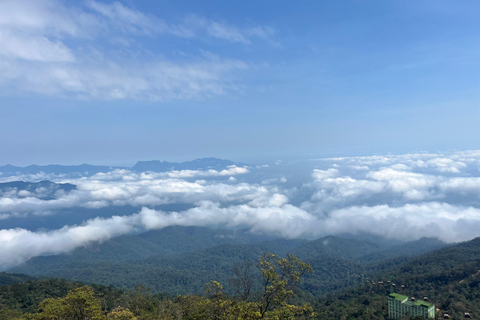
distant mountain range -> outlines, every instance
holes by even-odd
[[[118,169],[126,169],[138,172],[144,172],[148,171],[157,172],[165,172],[175,170],[210,170],[208,169],[221,170],[231,165],[244,166],[247,164],[214,158],[203,158],[179,163],[155,160],[151,161],[139,161],[132,167],[108,166],[99,166],[86,164],[67,166],[69,165],[46,165],[42,166],[36,165],[32,165],[24,167],[20,167],[11,165],[0,166],[0,171],[4,177],[26,174],[38,174],[40,173],[62,175],[60,174],[84,176],[90,176],[99,173],[103,173]]]

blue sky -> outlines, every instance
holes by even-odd
[[[159,159],[180,160],[211,156],[254,162],[264,159],[448,150],[478,149],[480,111],[478,107],[480,79],[480,3],[473,1],[315,1],[301,3],[290,1],[80,1],[1,1],[0,10],[0,165],[8,163],[18,165],[60,163],[132,164],[137,160]]]

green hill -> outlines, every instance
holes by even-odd
[[[311,264],[315,272],[304,277],[303,284],[292,299],[298,305],[306,301],[311,301],[319,319],[384,319],[387,315],[387,295],[392,292],[419,299],[426,297],[435,304],[439,314],[448,313],[455,319],[462,318],[466,311],[474,316],[480,315],[480,238],[448,246],[416,256],[391,258],[390,249],[369,253],[376,248],[374,244],[360,242],[353,239],[339,239],[328,237],[312,241],[276,239],[253,244],[223,244],[200,250],[168,255],[157,255],[130,261],[62,261],[49,264],[51,274],[65,274],[74,279],[86,279],[94,283],[112,283],[121,288],[132,288],[140,284],[150,285],[155,291],[176,294],[203,293],[207,282],[215,280],[223,284],[227,292],[233,293],[228,284],[235,264],[245,259],[255,261],[263,250],[282,252],[290,251],[305,255],[304,261]],[[31,311],[36,303],[47,297],[59,297],[82,283],[51,279],[33,280],[28,276],[2,273],[0,277],[9,281],[21,281],[13,284],[0,286],[0,310],[2,305],[13,310]],[[422,239],[396,247],[398,251],[412,254],[443,244],[431,239]],[[99,295],[103,293],[106,303],[112,305],[114,297],[118,298],[126,292],[109,287],[94,285]],[[323,250],[321,246],[325,240],[331,240],[336,250]],[[388,260],[371,259],[371,255],[377,253]],[[364,248],[364,256],[354,252],[354,248]],[[258,270],[254,269],[251,277],[258,279]],[[253,288],[254,293],[259,290],[258,281]],[[315,301],[311,293],[319,296]]]
[[[89,283],[97,283],[103,285],[114,285],[120,288],[132,288],[136,285],[141,284],[151,288],[156,292],[165,292],[173,294],[202,293],[205,284],[215,279],[227,285],[235,265],[245,260],[255,261],[262,251],[269,251],[281,256],[291,253],[313,266],[315,273],[306,277],[302,288],[315,295],[322,295],[335,290],[360,283],[363,279],[376,273],[396,267],[411,258],[404,257],[393,259],[389,257],[396,256],[388,251],[385,244],[355,239],[330,236],[311,241],[296,239],[278,239],[252,234],[246,230],[229,230],[192,227],[172,227],[137,235],[121,236],[100,244],[93,244],[76,250],[70,254],[34,258],[10,271],[34,276],[59,277]],[[410,256],[414,255],[420,244],[414,243],[397,247],[397,252]],[[439,242],[423,240],[423,251],[436,247]],[[386,260],[371,259],[377,253]],[[226,291],[232,293],[231,289],[226,285]]]
[[[332,294],[326,298],[320,299],[316,307],[320,312],[322,319],[383,319],[387,314],[386,308],[387,304],[386,297],[390,292],[397,292],[407,296],[420,298],[427,297],[439,310],[439,314],[447,313],[454,319],[462,319],[465,312],[471,313],[474,317],[480,315],[480,237],[469,241],[453,245],[421,255],[388,270],[376,273],[373,277],[350,289],[346,289]]]

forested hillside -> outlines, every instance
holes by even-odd
[[[79,281],[104,285],[112,285],[130,290],[139,284],[152,288],[155,292],[163,292],[174,294],[202,293],[205,283],[216,280],[222,283],[228,283],[233,267],[246,260],[254,261],[264,250],[283,256],[291,253],[311,265],[315,273],[306,276],[302,289],[317,296],[345,287],[361,283],[365,278],[380,271],[389,269],[410,259],[414,255],[441,247],[444,243],[434,239],[423,239],[408,243],[396,244],[387,240],[374,243],[366,240],[345,237],[329,236],[311,241],[296,239],[275,239],[271,237],[253,234],[244,229],[232,230],[177,226],[135,235],[121,236],[100,244],[93,244],[76,250],[70,254],[34,258],[22,265],[14,268],[9,271],[35,276],[58,277]],[[229,286],[225,286],[226,293],[234,293]]]
[[[316,309],[323,317],[331,319],[384,319],[387,311],[386,296],[392,292],[396,292],[421,299],[426,296],[439,309],[438,313],[442,315],[446,313],[450,315],[452,319],[462,319],[465,312],[470,313],[474,318],[480,316],[480,237],[470,241],[451,246],[422,255],[389,270],[377,273],[373,277],[359,285],[349,289],[333,293],[327,297],[319,300]]]
[[[303,275],[313,271],[310,266],[290,254],[284,259],[264,251],[255,264],[257,274],[250,273],[253,264],[248,263],[234,271],[237,281],[232,284],[238,293],[234,296],[229,296],[224,293],[222,285],[216,281],[212,281],[204,286],[204,296],[187,295],[170,298],[164,295],[152,295],[150,290],[142,286],[137,286],[134,291],[116,289],[112,286],[108,287],[93,285],[92,287],[63,280],[48,279],[44,280],[33,280],[23,283],[0,286],[0,319],[98,319],[218,319],[310,319],[315,317],[312,307],[308,303],[292,304],[293,290],[301,281]],[[257,290],[253,290],[250,283],[258,275],[261,285]]]
[[[0,272],[0,285],[9,285],[15,283],[27,282],[27,281],[35,279],[34,277],[23,274],[8,273],[4,272]]]
[[[281,271],[278,256],[264,252],[259,254],[261,258],[254,257],[255,249],[261,250],[258,245],[220,245],[194,253],[166,256],[158,256],[142,260],[145,266],[161,264],[169,265],[172,274],[153,274],[151,278],[170,278],[176,271],[180,275],[190,268],[199,268],[204,265],[214,268],[215,272],[223,268],[230,274],[222,282],[215,278],[200,285],[187,276],[183,280],[197,290],[199,295],[174,295],[156,294],[142,286],[138,286],[132,291],[97,285],[92,285],[94,294],[86,289],[70,290],[81,287],[84,283],[53,279],[35,280],[28,276],[2,273],[0,277],[7,283],[16,280],[20,282],[0,286],[0,319],[13,319],[18,316],[27,319],[48,319],[41,316],[49,310],[46,306],[63,305],[81,297],[95,300],[99,307],[97,320],[107,316],[113,319],[115,312],[126,317],[121,319],[215,319],[261,319],[259,312],[267,283],[267,291]],[[355,262],[346,251],[342,253],[344,260],[333,257],[333,253],[323,255],[323,261],[328,267],[320,269],[320,257],[311,258],[313,268],[290,255],[286,261],[296,267],[292,270],[304,270],[297,275],[303,277],[303,285],[297,277],[282,303],[264,308],[264,319],[304,319],[312,317],[316,319],[384,319],[387,315],[387,295],[393,291],[420,299],[427,297],[438,309],[437,314],[447,313],[454,319],[462,318],[465,311],[474,316],[480,314],[480,238],[469,241],[453,245],[421,255],[409,258],[407,262],[389,263],[383,261],[384,269],[378,269],[379,264],[374,263],[369,275],[361,274],[366,268],[357,262],[357,274],[352,266]],[[343,272],[357,278],[354,283],[347,282],[336,288],[330,288],[328,295],[320,295],[326,291],[313,286],[327,286],[336,280],[326,280]],[[241,256],[252,261],[239,264],[229,271],[224,261]],[[315,247],[318,241],[311,244],[300,241],[295,248],[300,254],[309,246]],[[337,241],[339,251],[344,240],[330,237],[322,240]],[[286,240],[264,242],[273,248]],[[434,241],[423,239],[418,243],[439,245]],[[38,304],[48,298],[56,298],[41,305],[41,309],[35,309]],[[128,278],[128,273],[118,273],[115,269],[115,276]],[[314,276],[318,269],[324,278]],[[412,244],[406,244],[399,247],[401,251]],[[204,269],[200,269],[193,276],[201,275]],[[274,277],[265,282],[266,274]],[[356,242],[361,249],[366,243]],[[315,293],[319,296],[315,299],[310,293]],[[176,260],[179,256],[185,256],[183,260]],[[251,294],[245,294],[247,286]],[[272,275],[264,270],[275,271]]]

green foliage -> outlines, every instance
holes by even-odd
[[[409,296],[413,296],[419,298],[428,297],[430,303],[434,303],[440,314],[448,313],[454,319],[463,318],[463,313],[468,312],[474,315],[480,315],[480,238],[470,241],[451,246],[420,256],[388,270],[376,274],[369,282],[365,281],[360,285],[333,293],[325,298],[320,298],[315,306],[321,319],[384,319],[387,314],[387,305],[386,296],[393,291]],[[395,283],[395,288],[390,284]]]
[[[57,298],[66,296],[69,291],[82,285],[81,283],[73,283],[65,280],[49,279],[45,279],[43,280],[35,280],[23,283],[15,283],[8,285],[0,286],[0,305],[4,305],[11,309],[25,312],[33,312],[41,301],[48,298]]]
[[[133,317],[139,320],[168,319],[306,319],[314,316],[318,319],[384,319],[387,314],[387,295],[394,290],[406,295],[421,298],[425,296],[440,309],[440,313],[448,313],[455,318],[462,318],[464,312],[469,312],[475,316],[480,313],[480,239],[476,239],[415,257],[411,255],[444,245],[432,239],[423,239],[416,243],[420,248],[411,243],[395,247],[405,256],[400,257],[393,250],[377,247],[362,241],[329,237],[319,241],[309,242],[269,241],[257,244],[224,244],[198,251],[166,256],[156,256],[129,262],[80,262],[69,265],[61,263],[56,267],[79,276],[85,276],[107,282],[114,281],[124,287],[133,287],[134,283],[156,284],[151,290],[139,285],[132,291],[92,285],[103,317]],[[28,280],[19,275],[13,275],[21,281],[28,281],[0,287],[0,314],[13,319],[23,312],[32,312],[42,301],[40,313],[28,315],[34,320],[36,316],[66,312],[59,301],[66,298],[68,292],[83,285],[60,280]],[[297,252],[304,257],[301,261],[290,254],[281,259],[276,252]],[[168,287],[176,298],[154,294]],[[274,253],[262,252],[266,247],[274,249]],[[233,273],[237,278],[232,280],[232,269],[239,266]],[[260,259],[254,264],[250,262],[260,255]],[[191,295],[205,291],[205,296]],[[394,289],[387,281],[398,284]],[[224,288],[220,283],[233,285]],[[314,307],[304,303],[309,301]],[[313,298],[312,293],[316,294],[318,298]]]
[[[180,229],[170,230],[168,234],[158,233],[143,234],[140,243],[133,239],[119,238],[102,245],[98,252],[93,248],[78,249],[72,256],[41,257],[33,259],[27,264],[14,269],[36,275],[62,277],[74,280],[133,289],[135,285],[142,284],[152,288],[154,292],[167,292],[171,294],[202,294],[204,284],[214,279],[222,283],[228,283],[235,265],[246,260],[254,261],[265,250],[281,256],[292,253],[311,265],[316,273],[306,276],[303,288],[316,295],[320,295],[359,282],[361,276],[368,273],[368,266],[354,261],[360,254],[371,252],[381,247],[361,241],[333,237],[307,242],[303,240],[271,240],[255,244],[222,244],[196,251],[169,255],[154,255],[147,258],[138,258],[133,252],[143,255],[150,251],[149,245],[143,245],[145,240],[152,241],[165,241],[163,250],[180,250],[196,249],[187,239],[193,239],[192,243],[206,241],[205,245],[213,245],[222,241],[247,241],[245,235],[236,235],[237,239],[230,239],[219,231],[211,232],[201,235],[203,231],[193,228],[193,235],[184,237],[185,232]],[[125,251],[125,258],[134,259],[127,261],[119,258],[114,262],[115,256],[121,256],[121,250]],[[261,290],[261,283],[251,282],[252,290]],[[225,291],[230,294],[236,293],[232,288],[226,286]],[[140,245],[129,244],[130,240]],[[175,234],[180,236],[173,240]]]
[[[108,314],[107,315],[107,320],[137,320],[137,317],[127,308],[128,309],[121,308],[123,307],[118,307],[113,310]]]
[[[265,250],[285,257],[289,252],[312,266],[316,273],[306,275],[301,288],[318,297],[339,289],[358,284],[366,277],[370,277],[379,272],[391,269],[412,259],[398,256],[425,252],[443,245],[438,240],[425,239],[402,245],[385,240],[373,239],[362,240],[329,236],[314,241],[278,239],[272,240],[267,237],[253,235],[245,230],[228,230],[193,227],[172,227],[136,235],[121,236],[99,244],[94,244],[74,250],[73,254],[33,258],[27,263],[12,270],[19,272],[24,272],[35,276],[60,277],[76,281],[106,285],[112,285],[124,289],[132,289],[139,284],[152,288],[152,292],[165,292],[173,295],[184,294],[201,294],[205,284],[214,279],[224,284],[233,284],[224,288],[227,294],[236,294],[240,286],[231,282],[233,268],[244,261],[253,261]],[[256,280],[248,284],[253,292],[262,290],[262,284]],[[258,276],[260,270],[252,270],[252,274]]]
[[[0,286],[0,307],[3,305],[10,309],[25,312],[34,312],[40,302],[48,298],[60,298],[65,297],[70,290],[83,286],[85,285],[79,282],[71,282],[60,279],[42,279],[40,280],[34,280],[23,283],[14,283],[10,285]],[[92,287],[100,299],[103,308],[111,310],[114,306],[114,301],[118,299],[124,292],[111,286],[107,287],[98,285],[92,285]]]
[[[22,313],[18,311],[12,310],[8,309],[10,308],[0,306],[0,320],[13,320],[20,319],[20,318],[22,315]]]
[[[87,286],[84,286],[70,291],[65,298],[60,298],[54,299],[52,298],[46,299],[39,304],[38,313],[34,314],[26,314],[25,319],[38,320],[68,319],[70,320],[100,320],[105,319],[100,303],[100,300],[95,297],[93,289]]]
[[[34,277],[23,274],[8,273],[4,272],[0,272],[0,286],[3,285],[9,285],[14,283],[18,283],[30,281],[35,279]]]
[[[280,258],[269,252],[263,252],[257,264],[262,276],[262,280],[263,294],[259,303],[259,310],[262,317],[272,308],[281,307],[286,310],[293,312],[294,308],[286,304],[287,300],[293,295],[293,287],[301,282],[301,278],[304,274],[314,272],[311,266],[301,261],[292,255],[288,255],[287,258]]]
[[[145,287],[141,285],[136,286],[134,291],[128,291],[123,295],[118,303],[125,307],[129,309],[137,316],[141,319],[149,319],[153,317],[157,310],[158,306],[158,299],[154,298],[151,289]]]
[[[327,236],[322,238],[308,242],[295,250],[295,255],[303,259],[314,256],[331,256],[343,259],[354,260],[366,255],[379,251],[383,249],[381,245],[367,241],[352,239],[348,239],[335,236]]]
[[[255,300],[246,301],[240,297],[233,297],[224,293],[223,285],[216,281],[211,281],[205,288],[205,296],[192,295],[180,296],[173,299],[164,299],[164,296],[154,295],[151,290],[142,286],[137,286],[134,291],[125,291],[120,296],[112,294],[112,290],[95,290],[88,286],[75,287],[77,284],[60,281],[62,291],[67,283],[73,288],[63,297],[48,297],[38,304],[37,312],[21,314],[21,312],[4,307],[0,308],[0,316],[6,319],[47,320],[63,319],[76,320],[144,320],[162,319],[167,320],[197,320],[206,319],[223,320],[246,319],[256,320],[265,319],[285,320],[290,319],[311,319],[314,315],[312,307],[307,304],[298,306],[287,302],[292,297],[294,287],[301,283],[301,277],[306,273],[312,272],[312,268],[292,255],[282,258],[264,251],[256,264],[263,288]],[[110,308],[112,296],[117,296],[115,302],[116,308]],[[19,284],[28,294],[28,283]],[[60,289],[47,286],[46,288],[54,291]],[[17,285],[6,286],[10,290]],[[39,280],[32,282],[36,284],[45,280]],[[249,268],[246,268],[249,277]]]
[[[264,296],[258,301],[246,302],[248,301],[239,301],[224,294],[222,285],[215,281],[213,281],[206,286],[206,291],[207,297],[195,296],[191,295],[185,296],[180,296],[176,299],[176,303],[181,307],[182,313],[181,319],[194,320],[207,320],[211,319],[220,320],[232,320],[237,319],[258,320],[262,319],[275,320],[312,319],[315,315],[311,306],[307,304],[300,306],[290,305],[283,301],[280,294],[276,296],[278,304],[272,304],[268,306],[268,311],[264,303]],[[293,273],[297,273],[296,267],[291,264]],[[280,291],[282,293],[285,289],[284,283]],[[272,273],[270,277],[277,278]],[[286,297],[285,293],[282,297]]]

